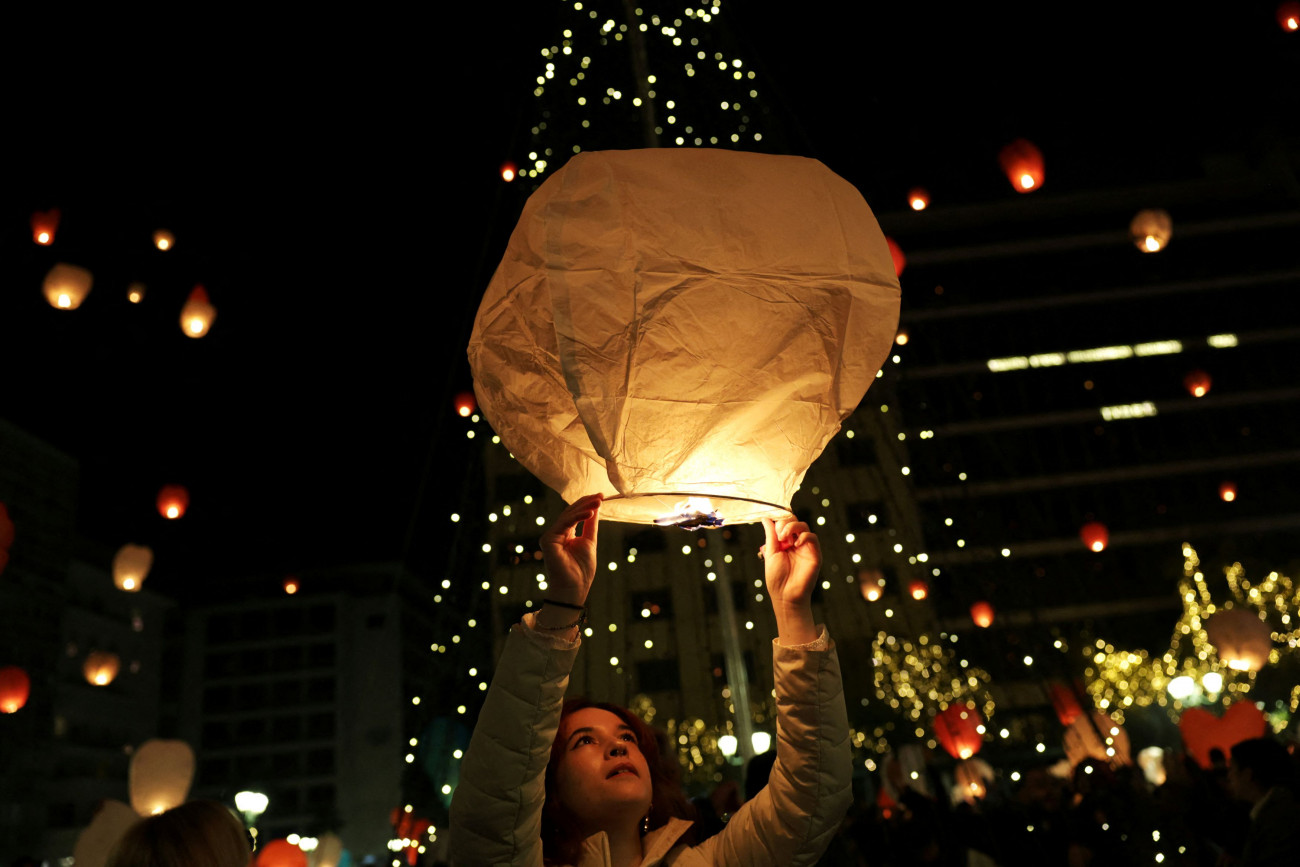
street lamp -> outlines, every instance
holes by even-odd
[[[257,847],[257,831],[255,826],[258,819],[266,810],[269,802],[268,797],[262,793],[250,791],[240,791],[235,796],[235,803],[237,808],[242,814],[248,827],[252,841],[252,847],[255,851]]]

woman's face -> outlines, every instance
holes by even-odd
[[[585,708],[569,714],[562,722],[558,736],[562,745],[561,757],[556,768],[556,791],[560,804],[581,824],[584,835],[617,827],[628,822],[637,823],[648,813],[652,799],[653,787],[648,764],[640,749],[635,731],[614,713],[598,708]]]

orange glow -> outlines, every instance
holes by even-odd
[[[30,692],[30,679],[24,670],[16,666],[0,667],[0,712],[7,713],[14,713],[24,707],[27,702]]]
[[[910,207],[917,212],[923,210],[928,206],[930,199],[928,192],[925,189],[917,187],[910,191],[908,195]]]
[[[192,290],[182,310],[180,318],[182,329],[187,336],[194,338],[203,337],[208,331],[217,313],[216,309],[211,303],[204,287],[199,285]]]
[[[166,485],[160,490],[157,501],[159,512],[166,518],[173,520],[183,516],[188,506],[189,500],[188,491],[181,485]]]
[[[928,586],[926,582],[920,579],[912,581],[909,585],[909,592],[913,599],[920,601],[928,597]]]
[[[988,628],[992,623],[994,619],[994,609],[992,605],[986,601],[978,601],[971,606],[970,611],[972,620],[979,628]]]
[[[900,346],[906,345],[908,343],[909,337],[907,330],[899,330],[895,338],[895,343]]]
[[[1201,370],[1194,370],[1185,377],[1184,384],[1189,393],[1194,397],[1198,398],[1202,397],[1209,392],[1212,384],[1212,379],[1209,374]]]
[[[860,592],[864,599],[870,602],[877,601],[881,597],[883,590],[883,576],[879,570],[873,569],[864,569],[859,572],[858,579]]]
[[[1219,489],[1219,494],[1222,500],[1226,502],[1231,502],[1236,499],[1237,493],[1235,484],[1231,482],[1223,482]]]
[[[1289,0],[1280,4],[1277,11],[1277,19],[1280,25],[1285,31],[1292,32],[1300,31],[1300,2],[1291,2]]]
[[[119,671],[120,663],[119,657],[114,653],[106,651],[93,651],[87,655],[83,668],[83,673],[88,683],[98,686],[105,686],[111,683],[116,677]]]
[[[458,415],[462,417],[468,417],[473,414],[477,406],[475,395],[471,392],[464,392],[457,395],[454,401],[454,407]]]
[[[1088,549],[1094,552],[1101,552],[1106,548],[1108,541],[1108,528],[1103,524],[1095,521],[1084,524],[1080,530],[1080,538]]]
[[[60,263],[53,266],[44,279],[43,290],[47,300],[56,309],[70,310],[78,308],[92,289],[93,279],[91,272],[83,268],[65,263]]]
[[[1033,143],[1023,139],[1017,139],[1003,148],[999,154],[999,163],[1017,191],[1023,193],[1033,191],[1042,185],[1044,178],[1044,159],[1042,153]]]
[[[297,593],[299,589],[299,583],[297,579],[293,577],[289,577],[284,580],[283,585],[284,592],[289,595],[292,595]]]
[[[978,728],[983,725],[983,718],[975,709],[964,704],[952,704],[936,715],[933,722],[933,729],[937,741],[953,758],[968,759],[980,750],[982,743],[982,736]]]
[[[897,276],[901,276],[904,270],[906,263],[906,258],[900,246],[891,238],[886,235],[886,240],[891,257]]]
[[[170,250],[174,245],[175,239],[171,232],[163,229],[160,229],[155,232],[153,237],[154,243],[158,250],[163,251]]]
[[[504,181],[509,182],[513,181],[517,175],[517,170],[514,164],[506,161],[501,168],[501,176]]]
[[[136,282],[129,285],[127,296],[130,303],[137,304],[143,300],[145,294],[146,288],[143,283]]]
[[[31,224],[33,231],[33,239],[38,245],[47,246],[53,243],[60,218],[60,212],[57,208],[42,212],[34,212],[31,217]]]
[[[153,552],[149,547],[126,544],[116,554],[113,561],[114,584],[121,590],[129,592],[138,591],[147,577],[152,565]]]

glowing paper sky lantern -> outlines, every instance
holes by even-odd
[[[970,610],[971,618],[975,625],[982,628],[986,628],[990,627],[994,619],[994,609],[990,602],[984,601],[978,601],[971,606]]]
[[[1129,737],[1125,729],[1108,716],[1094,710],[1091,714],[1091,723],[1087,714],[1081,714],[1068,726],[1063,734],[1063,747],[1072,768],[1087,759],[1095,759],[1113,766],[1132,765]]]
[[[1107,527],[1102,523],[1094,521],[1083,524],[1080,530],[1080,537],[1082,542],[1090,551],[1101,552],[1107,547],[1109,535]]]
[[[894,239],[886,237],[886,241],[889,253],[894,270],[895,276],[900,277],[904,270],[906,265],[906,258],[904,253],[901,248]]]
[[[138,304],[144,299],[146,292],[146,285],[140,282],[133,282],[128,287],[127,298],[133,304]]]
[[[878,600],[883,592],[883,577],[879,570],[861,570],[858,577],[860,593],[866,601],[873,602]]]
[[[155,815],[185,802],[194,775],[195,761],[193,750],[182,740],[150,740],[141,745],[132,756],[129,771],[130,806],[141,816]]]
[[[956,767],[954,771],[955,785],[953,794],[954,802],[961,801],[972,803],[985,797],[987,793],[987,786],[996,778],[992,767],[982,759],[971,758],[961,762]]]
[[[57,309],[66,310],[77,309],[91,290],[93,280],[91,272],[83,268],[59,262],[50,270],[44,280],[43,290],[48,302]]]
[[[306,853],[298,846],[285,839],[277,839],[269,842],[260,848],[254,862],[255,867],[307,867],[308,862]]]
[[[928,595],[928,583],[922,579],[917,579],[910,582],[908,586],[908,590],[911,597],[915,600],[920,601],[926,599]]]
[[[216,308],[211,304],[205,289],[201,286],[196,286],[191,292],[181,312],[180,321],[183,332],[188,336],[194,338],[200,338],[207,334],[216,316]]]
[[[113,574],[115,586],[121,590],[129,592],[139,592],[152,566],[153,552],[149,547],[126,544],[116,554],[113,561]]]
[[[1130,225],[1130,235],[1138,249],[1144,252],[1151,253],[1160,251],[1167,245],[1172,236],[1172,220],[1167,211],[1156,209],[1142,210],[1134,217]]]
[[[1219,492],[1220,498],[1225,502],[1230,502],[1235,501],[1237,494],[1237,489],[1235,483],[1229,481],[1225,481],[1220,485]]]
[[[515,165],[509,161],[501,165],[500,174],[503,180],[507,182],[512,182],[517,176],[517,170]]]
[[[157,503],[158,512],[164,517],[173,520],[183,517],[189,503],[189,495],[187,489],[179,485],[164,485],[158,494]]]
[[[175,241],[174,235],[170,231],[163,229],[158,229],[153,236],[153,241],[156,248],[161,251],[166,251],[170,250],[174,247]]]
[[[457,395],[454,401],[454,407],[457,414],[462,417],[468,417],[473,414],[477,406],[475,395],[471,392],[465,392]]]
[[[1293,0],[1288,0],[1279,5],[1277,12],[1277,19],[1280,26],[1286,31],[1292,33],[1300,32],[1300,2],[1293,2]]]
[[[1200,370],[1194,370],[1188,374],[1184,379],[1184,385],[1188,392],[1194,397],[1198,398],[1202,397],[1209,392],[1212,382],[1210,375],[1204,371]]]
[[[1234,671],[1258,671],[1268,662],[1272,644],[1270,627],[1252,611],[1239,608],[1217,610],[1206,622],[1206,638],[1215,649],[1221,661]]]
[[[1054,682],[1048,686],[1049,698],[1061,724],[1068,727],[1083,714],[1076,692],[1066,683]]]
[[[108,651],[93,651],[88,653],[83,665],[83,673],[88,683],[98,686],[105,686],[111,683],[116,677],[120,669],[120,658],[115,654]]]
[[[1004,147],[999,154],[1000,165],[1017,192],[1026,193],[1035,191],[1042,185],[1044,178],[1044,161],[1042,153],[1033,143],[1023,139],[1017,139]]]
[[[30,678],[22,668],[13,665],[0,667],[0,711],[7,714],[16,712],[25,706],[30,694]]]
[[[55,208],[44,212],[39,211],[32,214],[31,221],[34,242],[43,246],[47,246],[53,243],[61,215],[59,209]]]
[[[908,195],[908,201],[911,208],[916,211],[924,210],[928,205],[930,201],[930,197],[927,191],[923,188],[918,187],[912,189]]]
[[[983,724],[983,720],[977,710],[964,704],[952,704],[936,715],[933,725],[936,740],[953,758],[963,760],[968,759],[979,751],[982,745],[982,735],[979,729]]]
[[[862,397],[890,350],[898,319],[899,289],[887,246],[870,210],[853,187],[812,159],[705,149],[653,149],[578,154],[547,180],[528,202],[478,311],[468,350],[480,409],[516,459],[570,502],[593,491],[606,494],[602,519],[700,526],[744,522],[788,514],[790,498],[810,465]]]
[[[294,595],[300,590],[300,582],[295,576],[290,576],[285,578],[282,584],[283,590],[287,595]]]

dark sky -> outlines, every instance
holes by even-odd
[[[128,540],[159,547],[158,583],[226,571],[289,571],[342,559],[397,557],[414,516],[417,536],[467,482],[450,397],[470,384],[463,351],[470,320],[520,201],[495,178],[502,160],[523,158],[540,47],[554,40],[556,0],[524,4],[477,4],[431,24],[422,16],[223,21],[160,39],[119,20],[25,48],[8,77],[7,138],[21,144],[5,171],[0,259],[0,354],[5,372],[0,416],[63,448],[81,462],[80,529],[110,551]],[[954,13],[921,4],[823,4],[816,12],[782,3],[780,18],[729,1],[723,15],[769,99],[770,123],[790,151],[820,158],[860,187],[878,213],[898,211],[908,186],[924,182],[935,196],[966,203],[1007,196],[993,155],[1010,137],[1029,136],[1049,154],[1047,192],[1186,176],[1206,153],[1294,130],[1299,38],[1280,33],[1270,3],[1218,4],[1214,18],[1188,13],[1186,4],[1137,4],[1118,13],[964,10]],[[94,270],[97,286],[80,311],[51,310],[39,293],[40,279],[54,261],[71,261]],[[209,337],[189,341],[176,325],[179,306],[193,284],[204,283],[220,313]],[[189,485],[194,503],[184,522],[166,527],[153,509],[155,491],[166,481]],[[52,206],[65,213],[55,248],[35,247],[26,224],[31,211]],[[176,232],[177,247],[165,255],[150,249],[149,235],[162,225]],[[150,284],[145,305],[130,307],[122,289],[133,278]],[[415,506],[427,465],[424,512]]]

